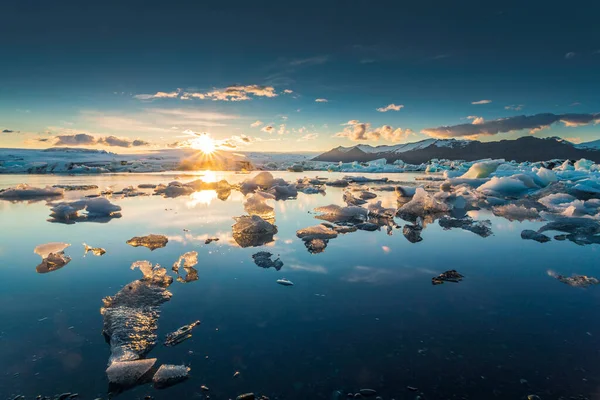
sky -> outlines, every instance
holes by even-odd
[[[537,0],[525,2],[498,1],[424,2],[370,1],[112,1],[92,2],[7,0],[0,7],[0,147],[39,148],[58,146],[101,148],[121,153],[189,146],[197,137],[211,136],[219,148],[246,151],[325,151],[334,147],[360,144],[385,145],[418,141],[432,137],[489,140],[513,139],[526,135],[541,137],[558,136],[578,143],[600,139],[600,1],[577,1],[561,4]]]

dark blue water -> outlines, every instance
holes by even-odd
[[[409,243],[398,229],[389,237],[384,230],[373,232],[359,231],[332,239],[323,254],[310,254],[295,231],[321,222],[307,212],[320,205],[342,204],[342,189],[328,187],[326,196],[300,194],[297,200],[277,201],[275,208],[278,233],[273,244],[259,248],[239,248],[231,238],[232,217],[244,214],[241,194],[234,191],[227,201],[217,199],[214,192],[172,199],[155,196],[112,200],[123,208],[123,217],[106,223],[86,222],[68,225],[47,222],[49,207],[43,202],[0,202],[0,397],[6,398],[76,392],[86,399],[109,398],[105,372],[110,351],[102,333],[101,298],[117,293],[122,286],[141,277],[140,271],[129,270],[133,261],[146,260],[168,267],[186,250],[199,252],[198,280],[187,284],[175,282],[169,288],[174,297],[160,308],[159,337],[196,320],[202,321],[191,339],[175,347],[156,346],[147,357],[158,357],[158,364],[185,364],[191,367],[191,379],[163,391],[144,384],[118,395],[121,399],[137,399],[149,395],[156,399],[202,398],[200,385],[209,386],[211,399],[229,399],[249,391],[275,399],[331,399],[333,391],[355,392],[362,388],[373,388],[385,399],[414,399],[420,392],[423,399],[520,399],[535,393],[545,400],[582,395],[592,399],[600,398],[600,351],[599,288],[577,289],[553,280],[547,273],[600,275],[599,246],[580,246],[564,240],[542,244],[520,239],[522,229],[535,229],[540,223],[507,221],[484,211],[470,213],[476,219],[491,219],[494,235],[484,238],[463,230],[444,231],[435,221],[422,232],[423,242]],[[168,182],[174,177],[152,175],[94,177],[0,177],[2,188],[22,181],[38,185],[60,183],[93,183],[118,189],[130,184]],[[39,275],[35,269],[41,260],[32,250],[39,244],[58,241],[72,244],[65,252],[74,259],[61,270]],[[167,247],[151,251],[143,247],[133,248],[125,243],[129,238],[152,233],[170,237]],[[281,271],[256,267],[251,256],[262,249],[279,255],[284,263]],[[452,268],[466,276],[462,283],[431,286],[431,277]],[[83,256],[82,241],[108,250],[103,257]],[[377,192],[387,205],[395,204],[394,193]],[[275,284],[282,277],[295,282],[293,288]],[[206,236],[219,236],[221,241],[204,245]],[[412,175],[389,175],[395,180],[412,180]],[[300,175],[282,174],[288,181]],[[226,176],[231,182],[245,177]]]

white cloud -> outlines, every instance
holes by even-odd
[[[404,105],[396,105],[392,103],[385,107],[377,108],[376,110],[380,112],[395,111],[399,111],[402,107],[403,109]]]
[[[154,94],[142,94],[134,95],[133,97],[140,100],[150,100],[164,98],[177,98],[180,94],[181,93],[179,89],[177,91],[169,92],[158,92]]]
[[[475,105],[488,104],[492,102],[492,100],[480,100],[478,101],[473,101],[471,104]]]
[[[477,124],[482,124],[485,122],[483,117],[473,116],[468,116],[467,119],[471,119],[472,120],[472,124],[479,125]]]
[[[318,103],[324,102],[328,102],[328,100],[323,98],[318,98],[314,100],[316,101],[314,102],[320,102]]]
[[[254,127],[258,127],[264,124],[263,123],[263,122],[259,120],[256,121],[249,126],[256,128]]]
[[[362,123],[357,120],[352,120],[345,124],[342,124],[346,126],[342,131],[335,134],[334,137],[344,137],[354,141],[376,141],[382,139],[393,142],[397,142],[407,138],[410,135],[414,133],[411,129],[394,128],[388,125],[384,125],[375,129],[371,129],[371,125],[368,123]]]
[[[293,90],[288,89],[286,89],[284,90],[283,91],[284,94],[289,94],[293,93]]]
[[[273,126],[269,125],[265,126],[260,130],[263,132],[271,134],[275,129]]]
[[[233,85],[222,89],[215,89],[206,93],[196,92],[184,92],[180,89],[172,92],[158,92],[154,94],[137,94],[132,97],[141,100],[150,100],[162,98],[178,98],[182,100],[201,99],[210,99],[214,101],[240,101],[251,100],[251,96],[258,97],[276,97],[277,94],[272,86],[258,85]]]
[[[298,139],[297,141],[301,142],[304,141],[308,141],[317,139],[319,135],[316,133],[311,133],[307,134]]]
[[[276,132],[280,135],[282,135],[286,133],[286,126],[285,124],[281,124],[279,127],[278,131]]]
[[[503,107],[507,110],[510,110],[519,111],[523,109],[524,105],[520,104],[518,105],[510,105]]]

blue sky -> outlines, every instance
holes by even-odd
[[[577,141],[600,139],[600,30],[597,23],[600,3],[591,1],[571,2],[568,6],[542,2],[439,2],[408,4],[397,2],[277,2],[271,1],[177,2],[51,2],[10,0],[2,5],[3,22],[0,27],[0,129],[1,147],[45,147],[64,144],[104,147],[123,152],[182,145],[202,131],[238,150],[317,151],[360,143],[376,145],[420,140],[429,137],[461,137],[474,129],[454,128],[468,123],[480,126],[467,137],[482,140],[512,139],[522,135],[559,136]],[[524,115],[533,116],[518,124],[510,118]],[[509,119],[493,126],[486,123],[502,118]],[[555,117],[535,117],[539,114],[551,114]],[[498,134],[489,133],[500,126]]]

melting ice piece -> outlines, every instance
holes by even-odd
[[[187,283],[198,280],[198,274],[197,269],[193,268],[198,262],[197,258],[198,254],[195,250],[190,252],[187,252],[180,256],[176,262],[172,265],[172,270],[178,274],[177,281],[183,283]],[[181,266],[185,272],[185,276],[183,276],[180,270]]]
[[[523,205],[508,204],[506,205],[496,206],[492,208],[493,214],[497,216],[503,217],[511,221],[537,220],[541,218],[540,217],[538,210],[534,208],[528,208]]]
[[[152,378],[152,381],[155,387],[159,389],[165,388],[181,382],[187,379],[189,375],[190,368],[184,365],[174,365],[162,364]]]
[[[276,198],[273,194],[262,192],[258,192],[247,195],[246,200],[244,203],[244,208],[246,212],[250,215],[257,215],[264,219],[272,219],[275,217],[274,208],[266,203],[267,200],[273,200]]]
[[[586,275],[573,275],[569,277],[566,277],[562,275],[558,274],[553,271],[547,271],[548,275],[558,280],[563,283],[576,287],[586,287],[599,284],[600,282],[597,278],[585,276]]]
[[[464,276],[459,273],[455,270],[450,270],[444,272],[436,277],[432,277],[432,284],[435,285],[443,284],[445,282],[452,282],[457,283],[461,281]]]
[[[439,219],[439,225],[446,230],[454,228],[460,228],[474,233],[482,237],[487,237],[493,234],[491,227],[491,221],[488,220],[476,221],[469,217],[460,218],[460,219],[445,216]]]
[[[63,196],[63,189],[48,186],[44,188],[33,187],[26,184],[19,184],[19,185],[0,190],[0,198],[14,201],[25,200],[50,198]]]
[[[42,261],[36,268],[37,273],[46,273],[55,271],[65,266],[71,261],[70,257],[64,254],[64,250],[71,245],[70,244],[59,242],[52,242],[37,246],[34,250],[34,252],[42,257]]]
[[[340,180],[328,181],[324,183],[328,186],[335,187],[345,187],[349,185],[349,183],[347,180],[341,179]]]
[[[487,195],[498,196],[519,196],[531,188],[526,182],[513,176],[509,177],[492,177],[489,181],[478,187],[477,190]]]
[[[152,251],[156,249],[165,247],[168,242],[168,238],[163,235],[151,234],[148,235],[139,237],[134,237],[128,240],[126,243],[134,247],[138,247],[141,246],[149,248]]]
[[[323,224],[313,226],[301,229],[296,232],[297,237],[301,238],[310,253],[315,254],[322,253],[327,246],[329,240],[337,237],[339,232],[334,228],[343,228],[339,227],[327,226]],[[342,232],[344,233],[357,230],[356,226],[351,228],[353,229]]]
[[[106,371],[109,383],[124,388],[131,387],[144,382],[146,377],[149,379],[147,375],[156,362],[156,357],[151,359],[147,359],[128,361],[116,361],[110,364]]]
[[[109,359],[109,366],[115,362],[134,361],[144,357],[156,344],[156,338],[157,323],[160,313],[160,305],[169,300],[172,295],[167,289],[173,278],[166,276],[166,270],[156,265],[154,269],[148,261],[133,263],[132,268],[139,267],[144,275],[143,279],[134,281],[126,285],[116,294],[103,299],[103,305],[100,310],[103,317],[103,333],[110,344],[111,350],[111,355]]]
[[[413,217],[434,214],[446,213],[451,210],[451,206],[448,205],[437,200],[431,195],[426,192],[423,188],[416,188],[415,194],[412,199],[398,210],[398,214],[401,216]]]
[[[51,207],[50,222],[71,223],[87,221],[102,222],[108,222],[111,218],[121,218],[121,207],[112,203],[107,199],[100,196],[95,198],[86,198],[70,202],[50,203]],[[85,210],[84,214],[80,215],[79,212]]]
[[[318,218],[333,222],[339,221],[343,221],[356,220],[362,221],[366,219],[368,214],[368,210],[364,208],[356,206],[352,206],[342,207],[337,205],[331,204],[333,205],[324,206],[315,208],[315,212],[320,214]]]
[[[259,246],[273,241],[273,235],[277,233],[277,227],[256,215],[249,216],[246,215],[233,218],[236,222],[232,227],[234,240],[242,247]]]
[[[200,321],[196,321],[188,325],[185,325],[173,332],[166,335],[166,339],[164,343],[165,346],[174,346],[192,337],[192,329],[197,326],[200,325]]]
[[[382,218],[392,218],[394,217],[396,213],[396,209],[392,208],[386,208],[382,206],[382,202],[380,200],[376,202],[368,205],[367,208],[369,212],[369,216],[370,215]]]
[[[411,225],[413,224],[406,224],[403,228],[403,234],[408,241],[412,243],[416,243],[421,241],[424,239],[421,237],[422,227],[417,224]]]
[[[551,241],[551,238],[541,233],[531,230],[523,230],[521,233],[521,238],[525,240],[533,240],[538,242],[543,243]]]
[[[98,247],[92,247],[88,245],[85,243],[83,243],[85,251],[84,252],[84,256],[88,254],[87,253],[91,251],[93,255],[97,256],[101,256],[105,254],[106,252],[106,250],[102,248]]]
[[[275,196],[275,198],[279,200],[283,200],[292,198],[296,198],[298,194],[298,191],[295,184],[291,184],[287,185],[275,185],[268,191]]]
[[[496,171],[501,164],[505,163],[505,159],[500,159],[498,160],[489,160],[478,162],[474,164],[470,167],[468,171],[461,176],[463,178],[475,179],[480,178],[485,178],[489,177],[492,173]]]
[[[173,181],[166,185],[160,184],[154,189],[154,193],[170,198],[189,195],[196,191],[193,187],[182,183],[177,181]]]
[[[275,260],[270,260],[273,255],[272,253],[264,251],[260,251],[260,252],[253,254],[252,257],[256,265],[262,268],[273,268],[279,271],[284,265],[282,261],[278,258]]]
[[[343,201],[349,206],[359,206],[363,204],[367,203],[367,201],[363,199],[354,197],[354,195],[350,192],[347,191],[343,193]]]
[[[295,285],[291,281],[284,278],[276,281],[279,284],[285,286],[291,286]]]

